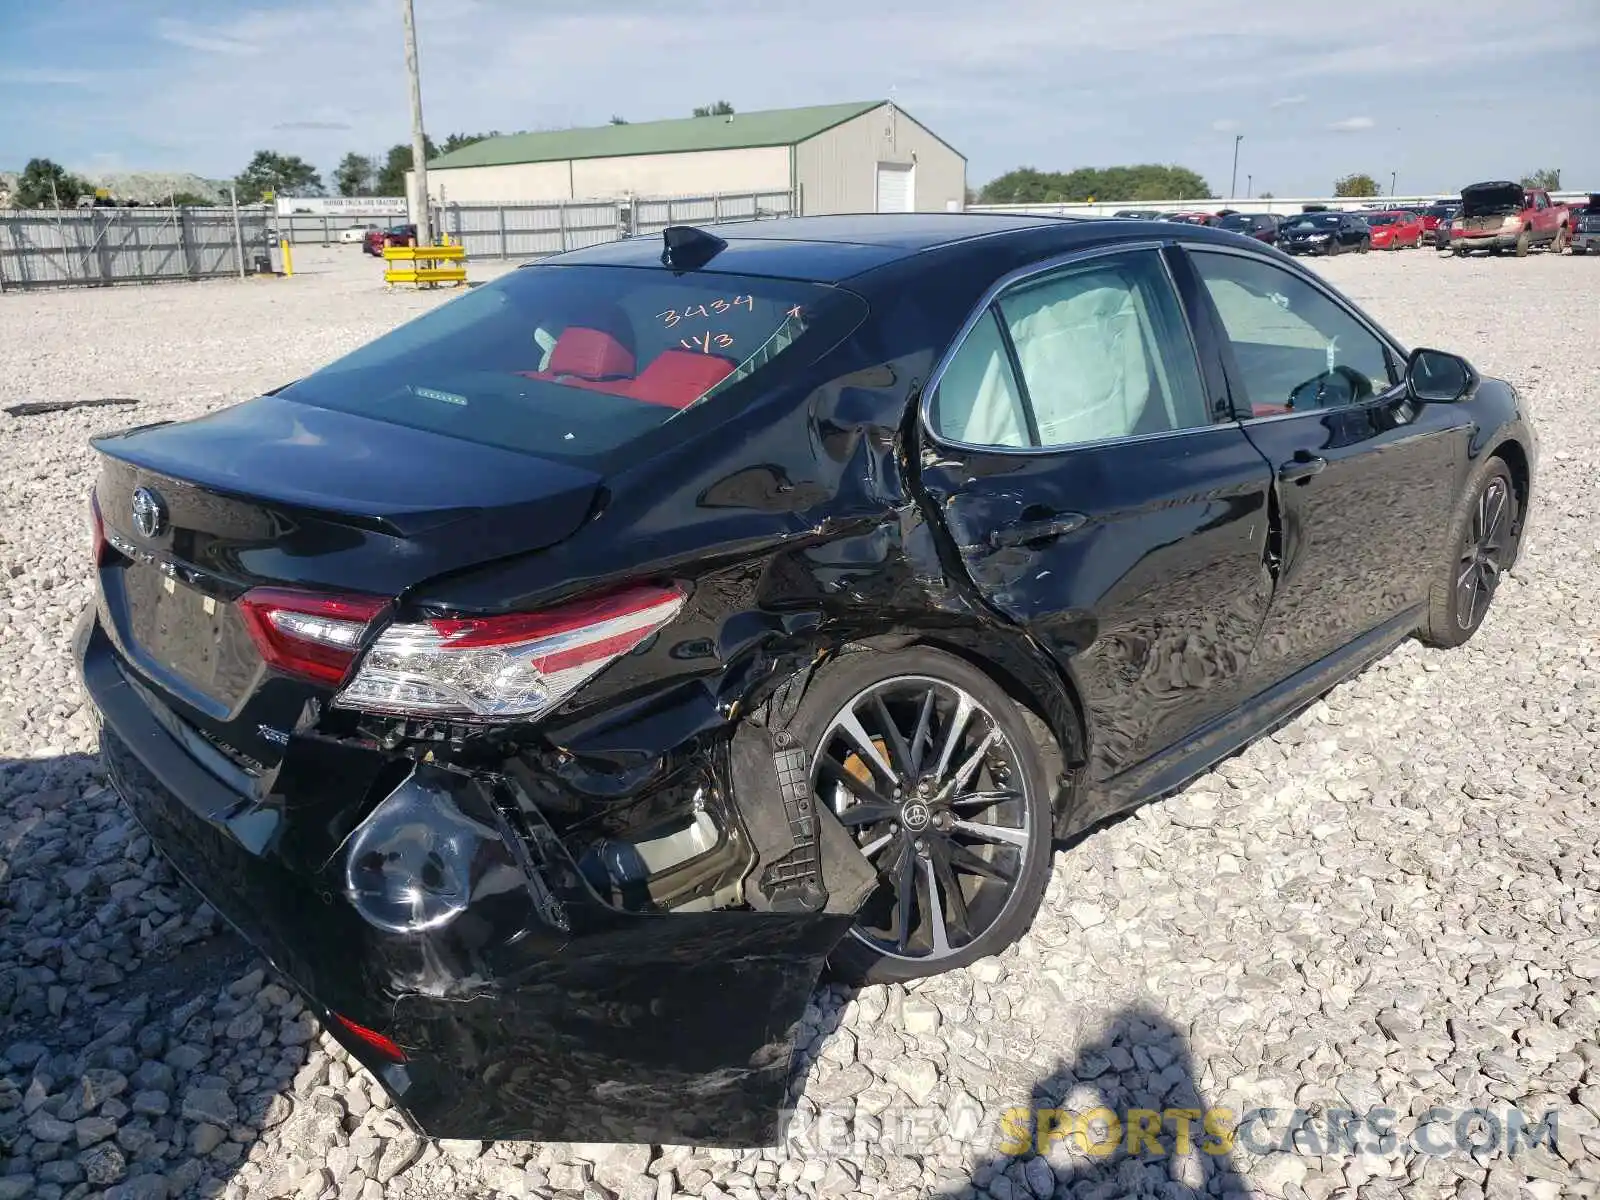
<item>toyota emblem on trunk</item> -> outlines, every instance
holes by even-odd
[[[148,488],[140,487],[132,493],[131,508],[133,522],[136,530],[144,538],[153,538],[161,532],[166,522],[165,508],[159,494]]]

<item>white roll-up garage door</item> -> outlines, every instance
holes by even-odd
[[[876,192],[877,212],[914,212],[914,164],[877,163]]]

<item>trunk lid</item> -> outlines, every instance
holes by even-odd
[[[1525,191],[1522,185],[1507,181],[1499,181],[1472,185],[1462,190],[1462,217],[1469,219],[1490,216],[1503,216],[1520,212],[1525,204]]]
[[[102,620],[121,654],[170,707],[247,772],[276,763],[284,736],[300,722],[308,701],[323,701],[333,689],[275,673],[263,660],[237,601],[253,587],[271,586],[392,598],[424,580],[493,559],[546,548],[575,533],[595,506],[602,480],[594,472],[531,455],[268,396],[189,422],[146,427],[93,440],[104,461],[94,495],[109,548],[100,570]]]

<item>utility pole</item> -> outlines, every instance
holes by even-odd
[[[1235,134],[1235,140],[1232,175],[1229,192],[1230,198],[1236,198],[1237,168],[1238,162],[1239,146],[1243,138],[1244,134]]]
[[[426,138],[424,129],[413,4],[413,0],[401,0],[405,35],[405,56],[409,87],[412,130],[414,193],[407,198],[411,221],[417,227],[417,241],[419,245],[433,245],[431,217],[426,170]]]
[[[1247,199],[1253,197],[1253,175],[1247,173]]]
[[[1392,198],[1397,195],[1396,189],[1397,183],[1397,172],[1391,171],[1391,189],[1390,194]]]

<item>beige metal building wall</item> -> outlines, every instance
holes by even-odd
[[[607,198],[624,195],[663,196],[790,190],[789,147],[761,147],[732,150],[703,151],[458,168],[432,168],[428,173],[430,191],[453,202],[504,202]]]
[[[539,201],[571,198],[571,164],[566,161],[471,167],[429,169],[427,174],[429,189],[437,199],[442,194],[447,201],[461,203]],[[414,172],[407,172],[408,184],[414,179]]]
[[[572,164],[576,198],[605,197],[627,194],[639,196],[701,195],[763,191],[789,191],[789,148],[780,146],[708,151],[688,151],[662,154],[575,160]]]
[[[802,192],[803,214],[876,212],[878,208],[880,163],[894,176],[896,185],[910,187],[909,207],[915,211],[943,211],[964,206],[966,190],[966,159],[905,113],[886,104],[799,143],[794,149],[796,177]]]

